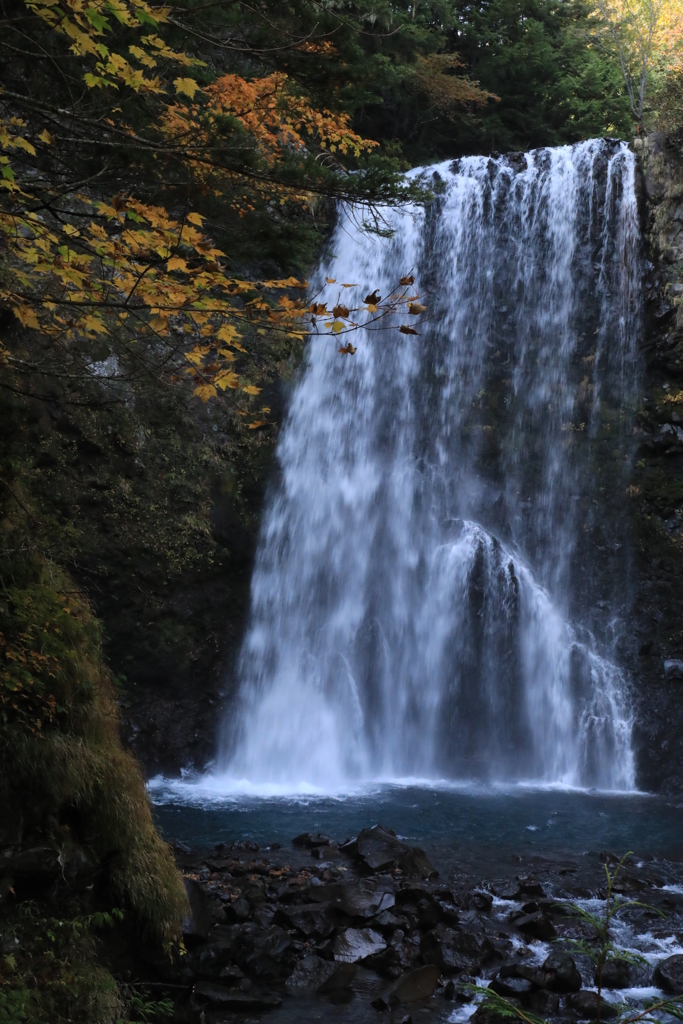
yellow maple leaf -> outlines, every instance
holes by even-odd
[[[203,216],[195,212],[192,212],[187,215],[187,221],[201,228],[204,218]]]
[[[229,372],[222,375],[216,379],[216,385],[223,391],[227,388],[236,389],[239,385],[239,379],[238,375],[232,372]]]
[[[216,389],[212,384],[201,384],[193,389],[193,395],[200,398],[204,404],[211,398],[216,397],[217,394]]]
[[[241,390],[246,393],[251,395],[255,395],[260,393],[261,389],[253,385],[249,385],[242,388]]]
[[[217,331],[217,338],[229,344],[231,344],[233,340],[237,335],[237,330],[233,325],[225,324]]]
[[[185,260],[180,257],[176,256],[169,259],[167,263],[167,267],[168,271],[179,270],[183,271],[187,271],[187,265]]]
[[[14,313],[24,327],[40,329],[40,325],[35,311],[29,307],[24,305],[25,306],[14,307]]]
[[[199,87],[196,81],[190,78],[176,78],[173,83],[178,93],[188,95],[192,100]]]

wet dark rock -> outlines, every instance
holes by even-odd
[[[531,981],[526,978],[517,976],[503,977],[500,974],[490,982],[490,988],[498,994],[506,997],[511,996],[515,996],[519,997],[531,993],[534,987]]]
[[[543,941],[549,941],[556,937],[557,933],[555,927],[545,913],[540,910],[530,914],[526,914],[522,917],[515,919],[515,925],[520,932],[528,939]]]
[[[291,940],[289,934],[283,928],[276,926],[272,926],[255,940],[254,945],[254,949],[257,954],[265,954],[275,959],[279,959],[291,947]]]
[[[422,956],[426,961],[434,963],[447,975],[452,975],[464,970],[469,971],[477,964],[481,963],[482,955],[481,948],[475,937],[467,933],[457,931],[443,924],[439,924],[431,931],[423,936],[420,945],[420,951]]]
[[[519,891],[526,897],[539,897],[543,898],[545,894],[544,890],[540,882],[536,879],[526,876],[518,876],[517,881],[519,885]]]
[[[183,935],[188,946],[207,937],[213,921],[210,902],[204,889],[195,879],[185,878],[184,882],[190,908],[190,913],[183,923]]]
[[[362,830],[355,843],[357,854],[372,871],[395,867],[409,848],[406,844],[399,840],[393,831],[378,825],[371,828]]]
[[[398,838],[392,830],[380,825],[365,829],[360,832],[354,844],[346,844],[339,848],[355,852],[371,871],[400,868],[405,875],[426,878],[436,877],[437,873],[429,861],[424,851],[416,847],[411,847]]]
[[[543,989],[533,991],[527,1002],[527,1007],[534,1013],[546,1017],[555,1015],[559,1012],[560,1004],[560,999],[559,994]]]
[[[408,970],[412,968],[420,952],[419,946],[406,940],[402,931],[398,929],[395,933],[390,944],[387,949],[369,958],[366,962],[366,966],[375,971],[382,976],[397,979]]]
[[[388,878],[383,880],[361,879],[358,883],[339,887],[339,891],[333,901],[333,905],[351,917],[371,917],[395,907],[394,882]]]
[[[608,962],[604,965],[602,977],[602,987],[609,989],[621,989],[630,987],[631,983],[631,970],[628,962],[620,960],[613,960]],[[597,975],[595,981],[597,985]]]
[[[543,970],[537,966],[526,964],[509,964],[500,968],[497,977],[502,982],[514,981],[515,979],[527,981],[533,988],[541,989],[547,987],[552,981],[552,974]],[[580,978],[578,987],[580,988]]]
[[[441,905],[434,898],[422,898],[417,905],[418,919],[420,928],[425,929],[431,928],[438,924],[444,917],[444,911]]]
[[[399,979],[391,988],[388,994],[390,1004],[397,1002],[405,1005],[431,997],[436,989],[439,979],[439,968],[433,964],[420,967]]]
[[[240,991],[210,982],[200,982],[195,986],[194,993],[199,1000],[208,1002],[212,1005],[224,1009],[247,1010],[254,1010],[275,1008],[281,1005],[282,1001],[279,997],[254,990],[247,992]]]
[[[293,846],[301,848],[311,849],[330,845],[330,838],[321,834],[313,834],[307,832],[295,837],[292,841]]]
[[[254,912],[253,917],[254,921],[264,929],[268,929],[274,922],[275,911],[273,907],[269,906],[261,906]]]
[[[490,910],[493,904],[493,898],[492,894],[484,890],[478,889],[469,892],[459,899],[458,903],[461,909],[466,910],[474,910],[486,912]]]
[[[335,960],[354,963],[379,953],[387,948],[387,943],[380,933],[368,928],[364,929],[347,928],[336,937],[333,947],[334,956]]]
[[[593,1020],[597,1018],[598,1010],[598,994],[594,991],[584,989],[569,996],[567,1002],[569,1006],[575,1010],[581,1019],[588,1020]],[[618,1014],[616,1007],[603,999],[600,1000],[600,1015],[601,1019],[608,1020],[616,1018]]]
[[[230,849],[233,851],[238,851],[259,852],[259,846],[255,841],[247,839],[241,839],[230,844]]]
[[[401,927],[404,923],[404,919],[398,916],[391,910],[385,910],[372,918],[372,926],[386,930],[392,931]]]
[[[518,881],[512,881],[506,880],[494,883],[491,887],[492,894],[500,899],[511,901],[518,900],[522,894]]]
[[[221,971],[229,962],[232,958],[234,949],[234,943],[229,941],[222,941],[209,944],[200,948],[196,970],[199,977],[211,979],[217,977]]]
[[[330,935],[334,929],[335,925],[334,917],[327,905],[318,903],[290,906],[280,913],[290,925],[296,928],[307,937],[316,936],[324,938]]]
[[[676,659],[668,659],[663,662],[664,675],[665,679],[673,680],[674,679],[678,680],[683,679],[683,661]]]
[[[676,995],[683,994],[683,954],[675,954],[658,963],[654,972],[654,980],[666,993]]]
[[[549,977],[544,987],[556,992],[565,993],[578,992],[581,988],[581,976],[572,957],[567,953],[559,951],[553,951],[544,962],[542,969]]]
[[[239,967],[233,964],[228,964],[221,968],[218,977],[220,982],[224,985],[238,985],[244,977],[244,974]]]
[[[251,915],[251,908],[248,901],[241,896],[231,904],[227,904],[224,908],[224,916],[226,921],[230,924],[243,921],[248,920]]]
[[[311,953],[301,959],[286,982],[286,989],[293,995],[299,995],[305,992],[332,992],[350,985],[353,980],[357,969],[355,964],[340,964],[335,961],[327,961]]]

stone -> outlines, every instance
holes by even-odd
[[[230,849],[233,851],[238,851],[259,852],[259,846],[255,841],[247,839],[241,839],[230,844]]]
[[[194,991],[195,997],[203,1001],[207,1001],[212,1005],[224,1009],[247,1010],[254,1010],[275,1008],[281,1005],[282,1001],[279,997],[264,993],[260,993],[254,990],[246,992],[240,991],[210,982],[200,982],[195,985]]]
[[[678,995],[683,994],[683,954],[675,954],[658,963],[655,969],[654,976],[655,983],[661,987],[667,994]]]
[[[545,913],[540,910],[533,913],[527,914],[515,920],[515,925],[522,934],[528,939],[546,942],[551,940],[556,937],[557,933],[555,927]]]
[[[666,659],[663,665],[665,679],[683,679],[683,661],[675,659]]]
[[[515,979],[524,980],[530,984],[532,988],[538,989],[545,988],[552,980],[552,974],[532,965],[526,964],[517,964],[513,963],[500,968],[497,978],[502,982]]]
[[[598,1012],[598,995],[596,991],[582,989],[582,990],[569,996],[567,1000],[568,1005],[576,1011],[580,1019],[596,1020]],[[618,1011],[616,1007],[602,998],[600,1001],[600,1018],[604,1020],[615,1019],[618,1015]]]
[[[296,905],[288,908],[281,912],[289,924],[303,933],[306,937],[317,936],[325,938],[331,934],[335,927],[335,923],[333,915],[325,904],[311,903],[312,904]]]
[[[602,987],[608,989],[623,989],[631,986],[631,972],[629,962],[622,960],[611,960],[604,965],[602,977]],[[594,981],[597,985],[597,976]]]
[[[244,974],[239,967],[233,964],[228,964],[221,968],[218,977],[220,982],[221,982],[225,985],[238,984],[244,978]]]
[[[232,958],[234,947],[234,943],[227,941],[222,941],[211,943],[201,948],[199,954],[199,960],[197,972],[200,977],[210,979],[216,977],[222,969]]]
[[[190,908],[190,912],[183,922],[183,935],[186,943],[193,944],[207,937],[213,921],[210,902],[204,890],[196,880],[185,877],[184,882]]]
[[[251,915],[251,908],[249,903],[244,897],[240,897],[232,903],[224,905],[224,914],[225,920],[229,923],[233,923],[248,920]]]
[[[469,892],[458,901],[462,910],[474,910],[486,912],[490,910],[493,904],[493,898],[492,894],[484,890],[477,889]]]
[[[522,894],[518,882],[511,882],[506,880],[501,882],[493,884],[491,888],[493,895],[502,900],[509,901],[517,901]]]
[[[418,918],[420,929],[428,929],[433,927],[439,923],[444,917],[444,911],[440,904],[432,898],[423,898],[417,903]]]
[[[384,910],[373,918],[372,923],[373,926],[391,930],[400,928],[404,922],[400,917],[388,910]]]
[[[666,442],[683,443],[683,429],[679,426],[672,423],[667,423],[661,426],[658,436],[658,438]]]
[[[520,893],[526,896],[531,896],[544,898],[545,894],[542,885],[534,878],[527,876],[518,876],[517,881],[519,885],[519,889]]]
[[[399,979],[397,983],[390,988],[390,1002],[398,1002],[404,1005],[430,998],[436,989],[439,979],[439,968],[433,964],[420,967]]]
[[[341,962],[325,981],[323,982],[317,990],[321,994],[330,994],[338,992],[349,987],[355,976],[357,971],[356,964],[345,962]]]
[[[530,996],[527,1003],[529,1009],[534,1013],[545,1017],[554,1016],[558,1014],[560,1006],[560,998],[558,993],[549,991],[545,989],[540,989],[533,992]]]
[[[289,935],[283,928],[273,925],[254,941],[254,949],[259,954],[265,954],[276,960],[280,959],[283,953],[287,951],[291,945],[291,940]]]
[[[403,933],[399,928],[392,938],[390,946],[384,951],[369,958],[366,962],[366,966],[383,976],[396,979],[413,967],[420,949],[414,944],[404,939]]]
[[[503,977],[500,974],[490,982],[490,986],[491,990],[502,996],[523,996],[532,992],[534,987],[531,981],[526,978],[515,976]]]
[[[422,849],[410,846],[399,839],[393,831],[381,825],[377,825],[371,828],[363,829],[359,834],[354,844],[346,844],[339,849],[352,849],[364,862],[372,872],[400,867],[405,876],[414,876],[428,879],[438,875]]]
[[[363,879],[354,885],[340,886],[339,893],[333,901],[333,905],[352,917],[372,917],[390,909],[395,906],[394,884],[390,879],[379,881],[372,879]]]
[[[452,975],[464,971],[470,971],[481,962],[482,956],[481,948],[475,937],[469,933],[457,931],[441,923],[422,937],[420,944],[420,952],[424,960],[431,963],[435,963],[445,975]]]
[[[581,988],[582,980],[573,958],[567,953],[559,951],[553,951],[544,962],[542,968],[549,976],[544,987],[554,992],[565,993],[578,992]]]
[[[359,834],[356,841],[356,851],[361,858],[372,871],[377,871],[383,868],[389,868],[397,865],[400,860],[410,848],[405,843],[398,839],[393,831],[379,824],[371,828],[363,829]]]
[[[293,972],[287,980],[285,984],[287,991],[291,994],[300,994],[316,992],[322,993],[335,991],[348,986],[354,978],[357,969],[355,964],[327,961],[310,953],[297,963]]]
[[[307,832],[295,837],[292,841],[292,845],[301,848],[311,849],[330,845],[330,838],[322,834],[313,834]]]
[[[387,944],[384,938],[377,932],[368,928],[364,929],[348,928],[338,934],[334,942],[333,951],[335,960],[354,963],[381,952],[387,948]]]

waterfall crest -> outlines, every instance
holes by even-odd
[[[409,777],[550,783],[629,790],[634,784],[627,680],[615,661],[629,573],[617,510],[625,502],[638,363],[639,243],[634,157],[624,144],[596,141],[498,158],[467,158],[430,169],[438,196],[427,208],[385,212],[394,233],[390,239],[359,233],[351,213],[341,216],[321,279],[358,283],[353,305],[372,287],[387,295],[411,269],[431,315],[419,338],[389,332],[358,334],[356,355],[342,357],[329,339],[312,339],[279,442],[279,473],[265,513],[252,585],[251,617],[241,656],[239,695],[224,727],[220,765],[231,780],[338,788],[359,779]],[[599,514],[610,494],[625,496],[608,522]],[[339,286],[326,285],[324,297],[333,306]]]

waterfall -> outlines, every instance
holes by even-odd
[[[230,780],[337,789],[358,780],[402,777],[561,784],[627,790],[634,787],[628,684],[617,657],[628,594],[628,563],[623,523],[638,372],[639,242],[634,156],[624,144],[595,139],[576,145],[493,158],[473,157],[427,169],[436,197],[427,207],[384,211],[391,237],[359,231],[355,211],[342,212],[320,280],[331,308],[340,289],[325,278],[358,286],[343,293],[358,305],[368,289],[388,295],[411,270],[430,317],[417,338],[392,330],[354,335],[356,355],[340,355],[333,339],[313,338],[279,439],[277,474],[264,517],[253,578],[250,622],[241,653],[239,692],[225,725],[219,764]]]

